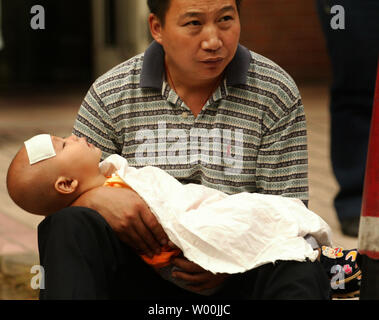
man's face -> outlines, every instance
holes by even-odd
[[[163,47],[166,54],[166,62],[171,69],[175,71],[177,76],[187,77],[188,79],[211,80],[218,77],[230,62],[234,56],[239,42],[240,34],[240,22],[235,0],[171,0],[170,7],[166,14],[165,22],[164,26],[159,26],[157,34],[152,33],[154,37]]]
[[[86,177],[86,176],[98,174],[99,170],[99,163],[101,156],[101,150],[88,143],[85,138],[79,138],[73,135],[66,138],[62,138],[53,136],[52,139],[53,145],[57,156],[51,159],[56,162],[57,166],[62,169],[61,174],[71,175],[75,177]]]

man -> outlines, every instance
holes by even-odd
[[[232,194],[245,191],[296,197],[307,203],[308,195],[306,135],[304,111],[298,90],[292,79],[274,63],[238,45],[240,33],[239,9],[240,0],[179,0],[163,1],[151,0],[149,22],[151,33],[155,40],[145,52],[114,68],[95,82],[84,99],[74,127],[74,134],[87,137],[88,141],[103,149],[103,158],[112,153],[122,154],[132,166],[139,167],[151,164],[162,168],[184,183],[200,183]],[[46,289],[41,294],[41,298],[96,298],[197,297],[162,280],[137,258],[135,251],[151,255],[169,241],[166,234],[142,199],[137,199],[125,189],[98,188],[76,201],[77,207],[64,210],[49,217],[39,227],[41,262],[46,271]],[[214,297],[264,299],[323,299],[329,296],[328,280],[318,263],[279,262],[274,265],[266,265],[243,274],[229,276],[210,273],[183,257],[177,257],[171,261],[178,269],[174,276],[187,282],[192,290],[202,291],[220,286],[224,287]]]

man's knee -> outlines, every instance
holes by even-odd
[[[216,297],[237,299],[264,300],[328,300],[330,297],[330,282],[320,263],[315,262],[278,261],[274,263],[269,263],[240,274],[233,275],[226,285]]]
[[[68,207],[56,212],[48,217],[49,218],[60,221],[61,222],[65,222],[69,221],[70,223],[75,222],[73,223],[77,223],[85,221],[89,219],[94,220],[98,220],[100,224],[103,220],[103,219],[100,214],[93,210],[89,208],[83,207]]]
[[[278,261],[274,263],[269,263],[249,271],[237,277],[236,282],[232,285],[235,291],[240,293],[242,299],[273,300],[324,300],[330,298],[330,283],[325,272],[319,262]]]
[[[38,228],[38,237],[40,260],[45,269],[46,290],[41,293],[41,298],[47,299],[52,298],[62,298],[66,299],[79,298],[103,298],[108,296],[107,288],[113,275],[113,267],[117,262],[116,257],[121,251],[114,252],[118,244],[117,239],[104,219],[96,212],[90,209],[81,207],[70,207],[56,212],[41,222]]]
[[[40,256],[46,258],[57,257],[55,252],[58,251],[61,256],[73,258],[78,252],[91,256],[94,258],[101,259],[110,254],[111,250],[116,250],[120,251],[124,249],[117,236],[102,216],[94,210],[83,207],[70,207],[61,210],[45,218],[38,227],[38,240]]]
[[[79,229],[83,230],[83,226],[93,225],[97,225],[102,226],[107,225],[106,221],[102,218],[100,214],[93,210],[88,208],[82,207],[68,207],[58,211],[47,217],[40,223],[39,227],[39,231],[44,228],[55,229],[74,230]]]
[[[317,300],[324,300],[330,298],[330,282],[324,270],[318,261],[312,262],[280,261],[274,266],[266,288],[267,289],[266,294],[268,299],[274,299]]]
[[[96,243],[102,240],[99,239],[108,239],[111,241],[115,241],[116,237],[114,233],[103,217],[95,211],[91,209],[82,207],[68,207],[57,212],[45,218],[38,226],[38,239],[40,251],[43,252],[45,247],[52,243],[59,247],[66,246],[72,246],[75,242],[79,245],[85,245],[85,243]]]

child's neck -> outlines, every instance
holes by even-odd
[[[101,187],[105,184],[105,182],[107,179],[103,174],[99,173],[99,175],[90,178],[85,181],[80,181],[79,183],[79,187],[76,191],[75,194],[72,195],[73,197],[68,205],[66,202],[65,206],[71,206],[75,205],[76,201],[86,193],[90,191],[91,190]]]
[[[103,186],[107,178],[102,174],[100,172],[98,175],[90,178],[85,181],[84,180],[81,184],[79,183],[78,197],[79,197],[83,194],[95,188]]]
[[[88,192],[90,188],[91,189],[98,187],[103,186],[107,179],[104,175],[100,173],[100,174],[93,178],[89,187],[87,190]]]

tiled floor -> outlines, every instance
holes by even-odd
[[[0,96],[0,299],[35,299],[39,293],[29,287],[33,275],[29,269],[38,262],[38,250],[36,234],[36,227],[42,218],[28,214],[13,204],[6,191],[5,180],[7,168],[12,158],[22,144],[24,140],[38,133],[46,132],[56,135],[65,136],[70,134],[74,119],[82,99],[85,94],[85,90],[80,90],[76,92],[65,92],[50,94],[18,95]],[[309,144],[310,188],[310,209],[319,214],[332,228],[335,245],[352,248],[357,246],[357,239],[343,236],[340,231],[338,222],[332,205],[333,197],[337,191],[338,187],[332,173],[329,155],[329,115],[327,106],[328,102],[328,88],[324,85],[299,85],[303,97],[308,123]]]

